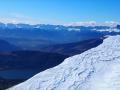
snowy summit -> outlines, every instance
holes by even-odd
[[[42,72],[38,74],[26,81],[20,84],[9,89],[7,90],[119,90],[120,88],[120,36],[111,36],[104,40],[103,44],[102,44],[95,48],[89,50],[79,55],[78,55],[65,59],[63,63],[55,67]]]

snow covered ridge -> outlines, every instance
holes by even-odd
[[[30,79],[20,84],[9,89],[7,90],[119,90],[120,88],[120,36],[111,36],[104,40],[103,44],[102,44],[97,47],[87,51],[79,55],[78,55],[65,59],[65,61],[61,64],[55,67],[42,72],[36,75]]]
[[[80,31],[81,29],[84,30],[82,29],[87,30],[85,29],[90,30],[99,30],[103,29],[101,30],[115,29],[120,29],[120,23],[118,22],[112,22],[114,21],[109,22],[105,22],[100,24],[94,21],[90,21],[88,22],[76,22],[65,24],[57,24],[59,25],[55,24],[57,25],[53,24],[32,24],[18,23],[14,24],[16,23],[4,23],[0,22],[0,30],[5,30],[7,29],[12,30],[16,29],[21,30],[21,29],[30,30],[37,30],[35,29],[39,30],[40,29],[49,30],[53,29],[51,30],[61,30],[76,31]],[[119,28],[118,27],[119,25]]]
[[[109,33],[113,32],[117,32],[116,33],[120,32],[120,29],[112,28],[113,29],[109,28],[111,29],[104,29],[96,30],[94,31],[103,32],[111,32]]]

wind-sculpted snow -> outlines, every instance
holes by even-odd
[[[103,44],[97,47],[87,51],[79,55],[78,55],[65,59],[63,63],[55,67],[42,72],[36,75],[30,79],[20,84],[9,89],[10,90],[120,90],[120,36],[110,36],[110,37],[104,40]]]

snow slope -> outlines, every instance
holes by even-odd
[[[20,84],[9,89],[7,90],[120,90],[120,36],[110,36],[110,37],[104,40],[103,44],[102,44],[97,47],[87,51],[79,55],[78,55],[65,59],[65,61],[61,64],[55,67],[42,72],[36,75],[30,79]]]

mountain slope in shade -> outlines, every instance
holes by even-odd
[[[15,69],[19,70],[22,69],[22,70],[27,69],[32,69],[39,70],[39,72],[55,66],[63,62],[63,61],[67,56],[68,58],[68,56],[55,53],[49,53],[37,51],[13,51],[15,52],[10,52],[0,53],[0,69],[3,70],[8,70]]]
[[[102,44],[97,47],[87,51],[79,55],[74,56],[66,59],[65,60],[63,63],[55,67],[42,72],[36,75],[30,79],[20,84],[9,89],[7,90],[119,90],[120,88],[120,69],[119,71],[120,65],[120,36],[110,36],[110,37],[104,40],[103,44]]]
[[[64,44],[60,44],[47,47],[49,48],[44,48],[43,51],[45,52],[35,51],[28,51],[22,50],[6,53],[0,53],[0,67],[3,72],[2,73],[6,72],[5,76],[4,74],[1,75],[0,73],[0,77],[2,77],[5,79],[1,79],[0,84],[0,90],[4,90],[24,81],[36,74],[47,69],[54,67],[63,62],[65,58],[70,57],[72,55],[80,54],[81,53],[89,49],[97,46],[102,43],[104,38],[95,38],[97,39],[92,39],[79,42]],[[19,74],[16,74],[16,70],[18,72]],[[11,80],[7,78],[9,78],[10,75]],[[18,79],[22,79],[23,80],[18,80]],[[17,80],[15,80],[16,77]],[[22,70],[22,74],[21,72]],[[14,81],[13,79],[14,78]],[[11,83],[12,82],[14,83]]]
[[[7,52],[14,51],[22,49],[4,40],[0,40],[0,52]]]
[[[64,44],[53,45],[39,49],[42,50],[44,52],[48,52],[59,53],[59,54],[72,56],[73,55],[79,54],[87,50],[97,46],[103,42],[103,39],[105,39],[105,37],[100,37],[102,38],[97,38],[88,40],[80,41],[81,42],[76,42],[72,43]]]

